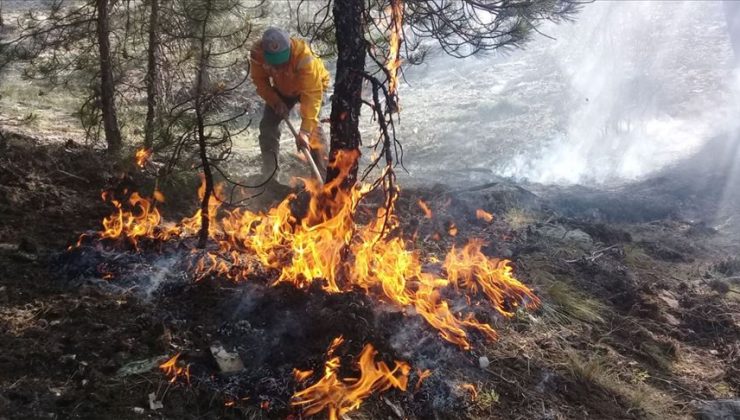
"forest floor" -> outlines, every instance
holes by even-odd
[[[503,181],[459,191],[442,186],[403,191],[398,207],[404,228],[419,232],[417,243],[423,252],[436,253],[475,236],[488,242],[486,254],[512,259],[516,275],[542,299],[541,308],[495,325],[501,338],[466,352],[435,338],[436,333],[424,325],[439,352],[431,363],[432,377],[419,388],[371,396],[350,418],[534,418],[549,419],[686,418],[732,411],[740,389],[740,247],[736,235],[669,214],[619,220],[595,210],[594,201],[613,208],[613,201],[595,193],[590,205],[583,204],[587,191],[582,191],[577,206],[567,193],[553,189],[537,192]],[[0,154],[0,419],[51,418],[296,418],[284,400],[254,397],[242,403],[225,405],[224,395],[204,386],[171,384],[155,365],[177,352],[203,348],[228,325],[223,315],[236,297],[251,292],[227,282],[205,281],[188,285],[152,300],[133,291],[107,288],[94,283],[71,282],[58,262],[81,233],[99,228],[101,219],[112,210],[100,200],[101,189],[116,175],[99,153],[70,143],[45,145],[12,136]],[[367,298],[350,293],[346,297],[278,288],[273,292],[257,291],[260,313],[246,312],[254,330],[285,312],[274,305],[296,305],[315,325],[310,333],[291,335],[293,348],[270,351],[311,353],[310,358],[320,358],[331,335],[312,341],[310,334],[346,333],[358,341],[371,337],[388,340],[382,331],[342,326],[337,318],[374,317],[368,325],[385,325],[382,316],[411,324],[414,317],[377,314],[367,309]],[[194,208],[192,201],[178,197],[173,186],[172,203],[184,213]],[[435,217],[426,220],[416,203],[420,198],[431,204]],[[475,218],[478,207],[495,214],[491,224]],[[460,383],[474,384],[476,396],[454,387]],[[378,347],[403,360],[393,346],[380,342]],[[458,236],[444,234],[451,221],[458,225]],[[150,393],[164,406],[150,405]],[[491,363],[483,369],[482,356]],[[441,231],[441,240],[430,239]],[[280,355],[286,362],[294,356]]]

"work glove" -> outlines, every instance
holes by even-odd
[[[272,107],[274,112],[279,116],[283,118],[284,118],[288,115],[290,110],[289,109],[282,101],[280,101]]]
[[[305,149],[310,150],[310,144],[309,140],[310,136],[310,133],[304,130],[300,130],[297,136],[296,137],[296,146],[299,152],[300,152],[302,148],[307,148]]]

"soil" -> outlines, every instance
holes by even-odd
[[[673,212],[657,212],[620,219],[616,213],[593,212],[594,206],[629,203],[630,188],[611,193],[581,189],[575,202],[573,191],[501,182],[460,190],[437,186],[403,192],[397,207],[407,235],[414,232],[420,252],[441,256],[454,244],[460,246],[473,236],[486,240],[486,254],[512,259],[517,277],[533,288],[543,301],[539,310],[519,313],[511,320],[491,319],[501,338],[493,343],[476,336],[472,351],[464,351],[444,341],[417,316],[388,308],[359,292],[339,294],[264,285],[273,273],[263,272],[247,283],[237,285],[216,277],[194,282],[183,269],[152,289],[163,256],[189,252],[188,241],[164,249],[146,245],[137,253],[115,244],[86,243],[68,252],[81,233],[97,229],[110,210],[100,199],[100,191],[120,182],[120,170],[112,168],[101,153],[71,143],[46,145],[11,137],[0,154],[0,418],[173,418],[299,418],[300,413],[288,405],[291,394],[301,387],[292,380],[291,368],[322,370],[327,346],[337,335],[347,342],[338,351],[346,377],[356,373],[350,366],[366,342],[373,343],[383,361],[405,360],[413,366],[410,384],[416,384],[420,370],[430,369],[432,376],[406,391],[394,390],[370,397],[348,418],[605,418],[689,418],[708,401],[737,398],[740,387],[740,268],[738,236]],[[238,352],[247,369],[234,375],[220,375],[208,348],[216,342]],[[155,366],[177,353],[191,366],[191,380],[170,382]],[[196,206],[177,183],[163,214],[186,214]],[[417,203],[420,198],[429,203],[435,217],[426,219]],[[646,190],[663,185],[658,181],[635,188],[644,203]],[[475,218],[478,208],[494,214],[492,223]],[[666,192],[654,208],[670,208]],[[131,182],[150,189],[151,180],[134,178]],[[456,237],[448,234],[452,222],[459,228]],[[463,385],[472,383],[478,394],[474,396]],[[150,406],[150,393],[163,407]],[[112,273],[113,280],[100,280],[103,273]],[[146,368],[132,369],[136,361]]]

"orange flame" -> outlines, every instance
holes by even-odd
[[[325,375],[313,385],[293,395],[291,403],[294,407],[300,407],[307,416],[315,415],[327,409],[329,419],[334,420],[353,410],[359,408],[363,400],[372,393],[383,392],[392,388],[406,390],[410,368],[406,362],[396,361],[392,369],[383,361],[375,362],[377,352],[371,344],[366,344],[359,357],[357,364],[359,378],[339,378],[339,372],[340,364],[339,357],[332,355],[338,344],[332,343],[329,349],[325,370]]]
[[[433,215],[433,214],[426,202],[421,199],[420,198],[417,202],[418,206],[421,208],[424,213],[424,216],[428,219],[432,219]]]
[[[153,150],[148,148],[139,148],[135,153],[135,159],[136,163],[140,168],[144,168],[146,164],[152,156]]]
[[[494,218],[492,214],[485,211],[485,210],[481,209],[477,209],[476,212],[476,218],[484,221],[490,223],[492,222]]]
[[[184,378],[189,385],[190,381],[190,364],[183,367],[177,365],[178,359],[180,356],[180,352],[158,367],[164,372],[164,374],[170,377],[170,383],[174,383],[179,378]]]
[[[478,396],[478,392],[475,386],[475,385],[469,383],[465,383],[460,385],[461,388],[466,391],[470,393],[471,399],[471,401],[476,401]]]
[[[480,299],[506,317],[511,317],[518,307],[535,308],[540,301],[527,287],[515,279],[509,261],[489,258],[482,253],[482,241],[473,239],[460,250],[452,248],[441,265],[434,256],[425,258],[400,236],[389,234],[400,225],[394,213],[396,193],[389,202],[377,209],[375,216],[366,224],[355,223],[355,215],[358,204],[371,188],[362,184],[349,190],[339,188],[357,157],[357,150],[339,153],[335,161],[341,175],[323,187],[312,180],[305,180],[310,197],[305,206],[305,215],[300,218],[293,214],[295,195],[291,195],[277,206],[263,213],[239,209],[218,213],[221,204],[215,196],[209,204],[210,236],[219,246],[200,255],[194,264],[195,278],[199,280],[211,274],[222,276],[235,281],[247,281],[254,267],[259,266],[276,270],[279,274],[273,284],[289,283],[299,288],[307,288],[316,282],[328,293],[338,293],[360,288],[370,295],[403,309],[410,308],[438,331],[442,338],[465,349],[470,349],[469,331],[473,329],[489,339],[496,339],[496,333],[489,324],[478,321],[472,313],[453,312],[449,300],[453,291],[464,294],[466,300]],[[200,227],[200,211],[176,225],[162,225],[160,214],[147,200],[134,193],[129,201],[135,212],[123,212],[120,203],[113,201],[117,212],[103,221],[104,229],[100,236],[106,238],[125,237],[134,243],[142,237],[164,240],[195,235]],[[457,234],[457,227],[449,226],[448,233]],[[222,196],[220,186],[216,188],[216,197]],[[446,278],[437,273],[445,271]],[[199,194],[202,198],[202,185]]]
[[[293,375],[296,381],[299,382],[303,382],[313,375],[314,371],[310,370],[302,371],[294,367],[293,371]]]
[[[152,205],[151,201],[134,192],[129,198],[128,203],[134,210],[133,212],[129,211],[124,211],[122,205],[118,200],[112,199],[111,202],[116,208],[116,212],[112,215],[103,219],[103,230],[100,234],[100,238],[118,238],[125,235],[135,247],[140,237],[155,237],[155,230],[159,225],[161,221],[161,217],[157,209]],[[103,192],[103,199],[107,199],[107,193]]]
[[[420,388],[424,380],[431,376],[432,372],[428,369],[427,369],[423,371],[419,370],[418,373],[418,379],[414,388],[414,392],[417,392]]]
[[[389,54],[386,64],[386,68],[390,76],[389,85],[389,93],[395,101],[394,105],[398,111],[397,91],[398,87],[398,71],[401,65],[400,52],[400,46],[402,41],[403,33],[402,27],[403,25],[403,16],[404,8],[401,0],[391,0],[391,17],[389,43]]]

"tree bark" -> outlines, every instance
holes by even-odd
[[[337,154],[343,150],[359,150],[361,139],[359,128],[359,119],[362,102],[362,86],[366,55],[364,38],[365,24],[363,17],[365,4],[363,0],[341,0],[334,2],[333,13],[336,31],[336,38],[338,53],[335,85],[331,111],[330,152],[330,164],[327,173],[327,183],[337,177],[340,171],[331,164],[335,162]],[[348,177],[342,185],[345,188],[351,188],[357,180],[358,161],[355,161]]]
[[[206,6],[206,14],[202,22],[202,27],[199,40],[199,47],[200,55],[196,85],[195,108],[197,132],[199,148],[199,152],[203,169],[205,189],[201,204],[201,227],[199,233],[199,238],[197,246],[202,249],[206,247],[209,234],[209,208],[208,204],[213,193],[213,175],[211,169],[207,151],[207,139],[205,131],[205,125],[204,106],[203,101],[205,97],[206,72],[208,67],[209,53],[206,46],[207,42],[207,26],[209,22],[213,3],[209,0]]]
[[[108,152],[114,154],[118,153],[122,146],[122,141],[117,119],[115,104],[115,93],[112,68],[111,53],[109,35],[110,31],[109,22],[109,0],[96,0],[97,12],[97,33],[99,52],[101,79],[101,87],[100,91],[101,99],[101,108]]]
[[[146,81],[147,87],[147,113],[146,117],[144,147],[151,148],[153,144],[158,100],[157,83],[158,72],[157,53],[159,45],[159,0],[150,0],[149,38],[148,41],[148,57]]]

